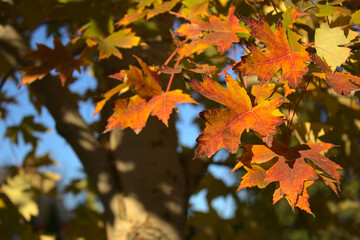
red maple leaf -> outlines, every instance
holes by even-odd
[[[245,89],[238,84],[228,73],[225,77],[227,84],[227,90],[219,84],[205,75],[203,83],[194,79],[188,80],[188,84],[195,90],[206,97],[228,107],[225,109],[214,109],[202,111],[200,116],[207,126],[197,139],[198,145],[195,156],[197,158],[203,155],[211,156],[217,151],[223,147],[231,153],[235,153],[238,149],[242,132],[246,129],[251,129],[259,133],[267,144],[271,146],[272,136],[276,134],[276,127],[280,125],[284,122],[284,116],[277,108],[283,103],[283,98],[268,100],[263,102],[257,106],[253,107]]]
[[[292,37],[290,43],[280,21],[278,23],[274,33],[264,18],[260,17],[258,21],[252,18],[241,18],[251,30],[251,34],[266,45],[266,49],[262,50],[251,44],[246,45],[251,52],[251,55],[244,56],[239,64],[233,68],[242,75],[248,75],[257,74],[259,81],[263,83],[270,81],[279,70],[283,70],[281,76],[282,80],[287,80],[292,88],[296,88],[301,81],[303,75],[307,72],[306,61],[310,61],[310,57],[303,46],[297,42],[300,37],[291,31]]]
[[[306,190],[309,181],[313,181],[318,179],[328,185],[337,193],[336,188],[331,187],[331,180],[325,178],[330,177],[336,181],[338,189],[340,185],[340,176],[337,170],[342,168],[340,166],[321,154],[320,153],[335,146],[328,143],[308,143],[290,148],[275,139],[271,148],[261,145],[247,145],[243,147],[248,151],[240,157],[238,162],[232,171],[245,166],[248,171],[243,178],[246,182],[240,184],[239,189],[255,186],[263,187],[270,182],[279,182],[279,187],[274,193],[274,203],[285,195],[290,205],[293,209],[297,206],[311,213],[308,203],[308,194]],[[268,162],[276,157],[276,162],[269,168],[261,168],[261,164]],[[307,163],[308,159],[311,163]],[[256,173],[252,169],[256,169]],[[262,170],[259,170],[259,166]]]
[[[321,60],[319,56],[315,54],[312,54],[311,57],[313,61],[317,64],[324,73],[325,74],[318,73],[314,73],[314,75],[319,77],[321,78],[325,78],[326,83],[333,87],[334,91],[339,94],[349,95],[352,91],[359,90],[360,88],[360,77],[355,76],[348,74],[336,72],[334,73],[326,62],[325,60]]]

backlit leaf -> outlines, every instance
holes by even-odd
[[[247,45],[248,49],[251,51],[251,55],[243,57],[241,62],[233,68],[241,74],[246,75],[257,74],[259,81],[265,83],[271,80],[280,69],[282,70],[281,80],[287,80],[292,88],[296,88],[301,81],[303,75],[307,72],[306,61],[310,61],[310,58],[304,47],[298,43],[300,36],[297,37],[297,39],[293,39],[290,45],[281,23],[282,22],[278,22],[275,33],[273,32],[264,18],[260,17],[258,21],[252,18],[241,18],[251,30],[251,34],[266,45],[266,49],[262,50],[253,45]]]
[[[168,125],[168,120],[170,116],[171,113],[176,106],[176,104],[183,103],[198,103],[192,99],[188,94],[184,94],[181,90],[177,89],[177,90],[166,92],[159,95],[154,96],[148,103],[149,104],[151,109],[151,113],[153,116],[157,116],[159,120],[163,121],[163,122],[167,127]]]
[[[113,55],[121,59],[122,59],[122,55],[118,48],[131,48],[138,45],[140,41],[139,37],[135,36],[135,33],[130,30],[132,29],[127,28],[126,29],[122,29],[109,35],[109,36],[104,39],[100,39],[96,38],[95,41],[97,42],[99,51],[99,60],[110,57],[112,55]]]
[[[251,129],[263,136],[263,140],[270,146],[272,141],[272,136],[276,134],[276,127],[284,122],[284,118],[283,114],[279,112],[277,108],[282,104],[284,98],[266,101],[258,105],[253,108],[249,97],[244,89],[228,74],[226,74],[227,90],[223,86],[204,75],[203,83],[194,79],[189,80],[188,84],[195,90],[206,97],[228,107],[225,109],[216,109],[206,110],[200,113],[200,116],[207,126],[197,139],[198,145],[195,156],[197,158],[203,155],[211,156],[220,149],[224,148],[234,154],[238,149],[242,132],[246,129]]]
[[[191,43],[184,44],[179,51],[179,54],[183,57],[189,56],[195,53],[199,54],[206,50],[209,46],[216,46],[220,54],[224,54],[228,50],[231,48],[232,43],[238,42],[239,40],[237,33],[243,33],[247,34],[248,30],[240,25],[238,18],[234,16],[234,12],[235,8],[233,7],[229,9],[229,13],[225,21],[215,16],[210,16],[209,22],[202,21],[195,18],[194,19],[190,19],[191,23],[184,24],[176,31],[180,36],[184,36],[189,39],[193,39]]]
[[[142,71],[136,67],[130,65],[128,71],[126,71],[127,76],[127,80],[126,81],[132,91],[136,92],[138,95],[144,98],[149,98],[155,95],[161,94],[161,90],[160,81],[156,73],[149,68],[145,62],[144,62],[139,58],[135,56],[135,57],[139,63],[142,68]]]
[[[319,57],[324,59],[333,71],[338,66],[344,63],[350,54],[350,49],[346,47],[342,47],[338,46],[347,44],[356,37],[358,33],[351,30],[350,29],[347,37],[345,37],[344,32],[340,27],[330,28],[327,23],[322,23],[319,28],[315,29],[315,46],[317,53]]]
[[[242,180],[237,190],[240,190],[249,187],[257,186],[260,188],[264,188],[269,184],[266,182],[264,182],[264,179],[266,174],[266,170],[261,167],[257,165],[252,165],[250,169],[249,167],[244,167],[247,171],[247,172],[242,178]]]
[[[328,185],[337,193],[335,184],[330,184],[331,180],[324,181],[324,174],[332,178],[337,184],[338,189],[340,186],[340,176],[337,170],[342,168],[320,153],[334,147],[334,145],[322,142],[318,143],[309,143],[289,148],[278,140],[274,140],[272,147],[267,147],[262,145],[248,146],[243,147],[249,151],[241,156],[233,171],[241,167],[245,166],[247,170],[268,162],[274,158],[276,162],[268,169],[265,168],[266,172],[261,184],[273,182],[279,182],[280,187],[274,192],[274,203],[284,196],[285,196],[292,208],[296,206],[310,213],[311,213],[308,203],[308,194],[305,189],[315,180],[319,179]],[[259,179],[253,177],[254,181],[247,180],[243,186],[254,186],[259,184]],[[322,171],[315,169],[314,165]],[[253,174],[250,170],[250,176]],[[311,163],[306,162],[311,160]]]
[[[132,128],[137,135],[145,125],[151,111],[150,107],[147,103],[145,99],[137,95],[133,96],[133,97],[125,99],[119,99],[115,101],[113,109],[114,109],[114,114],[108,119],[108,123],[104,132],[107,132],[117,127],[121,129],[128,127]]]

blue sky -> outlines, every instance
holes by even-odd
[[[66,186],[71,180],[84,177],[82,166],[73,150],[62,137],[57,134],[55,127],[55,123],[51,116],[45,107],[43,107],[40,115],[29,101],[27,85],[20,88],[14,81],[7,81],[2,90],[9,96],[15,97],[19,104],[13,104],[8,108],[9,114],[5,120],[0,120],[0,135],[3,136],[8,126],[16,125],[20,123],[25,116],[31,115],[35,116],[35,122],[42,123],[49,129],[48,133],[38,135],[41,139],[38,145],[37,154],[40,155],[47,153],[58,162],[58,165],[50,167],[49,170],[62,174],[62,179],[59,183],[61,187]],[[177,106],[179,111],[177,125],[180,144],[187,147],[194,147],[196,144],[196,138],[200,134],[200,130],[197,125],[193,124],[193,121],[204,108],[201,104],[197,105],[187,104],[182,104]],[[25,156],[31,149],[31,145],[24,143],[21,138],[18,145],[13,144],[9,139],[3,139],[0,144],[0,166],[12,165],[21,163]],[[97,87],[97,82],[91,75],[89,69],[83,69],[82,74],[76,73],[73,76],[79,79],[69,86],[71,90],[80,94],[84,94],[89,89],[93,89]],[[216,198],[211,204],[223,218],[229,218],[233,216],[235,204],[233,199],[229,196]],[[231,186],[236,185],[235,177],[229,174],[229,168],[216,165],[210,165],[209,170],[216,178],[223,180],[226,185]],[[34,31],[31,40],[31,47],[36,50],[36,43],[41,43],[53,48],[53,42],[52,37],[46,37],[46,26],[44,25]],[[189,199],[192,206],[191,210],[207,212],[208,208],[206,200],[206,189]],[[79,103],[80,109],[80,113],[86,122],[89,123],[98,120],[93,118],[94,105],[91,99]],[[64,198],[65,206],[71,209],[84,199],[84,196],[75,197],[67,194]],[[214,158],[215,161],[220,161],[227,157],[228,153],[222,149]],[[69,42],[66,29],[61,29],[62,35],[61,41],[65,44]],[[238,61],[241,55],[237,54],[236,59]]]

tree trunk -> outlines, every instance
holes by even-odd
[[[187,202],[186,189],[186,185],[184,173],[184,166],[180,163],[178,155],[176,151],[177,145],[177,138],[173,119],[169,128],[157,119],[152,117],[141,133],[137,135],[131,130],[127,129],[123,131],[116,130],[111,133],[110,144],[114,154],[114,163],[117,173],[121,195],[118,199],[120,200],[121,219],[116,219],[114,225],[108,228],[108,233],[109,239],[166,239],[177,240],[184,239],[184,234],[186,218],[186,208]]]

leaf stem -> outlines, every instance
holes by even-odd
[[[262,87],[262,85],[260,85],[255,99],[254,102],[254,107],[256,104],[261,91]]]
[[[179,50],[179,47],[177,47],[168,58],[164,63],[164,66],[167,66],[168,64],[176,54]],[[186,38],[185,40],[180,43],[182,44],[186,43],[189,39],[190,38]]]
[[[81,52],[79,55],[78,59],[82,58],[82,57],[87,49],[88,49],[88,46],[86,46]]]
[[[176,48],[169,57],[164,63],[164,66],[167,66],[168,64],[178,51],[179,49],[180,48]]]
[[[175,73],[171,74],[169,82],[167,87],[166,92],[168,92],[172,83]],[[174,68],[175,69],[177,68],[182,58],[178,58],[177,62],[175,63]]]

